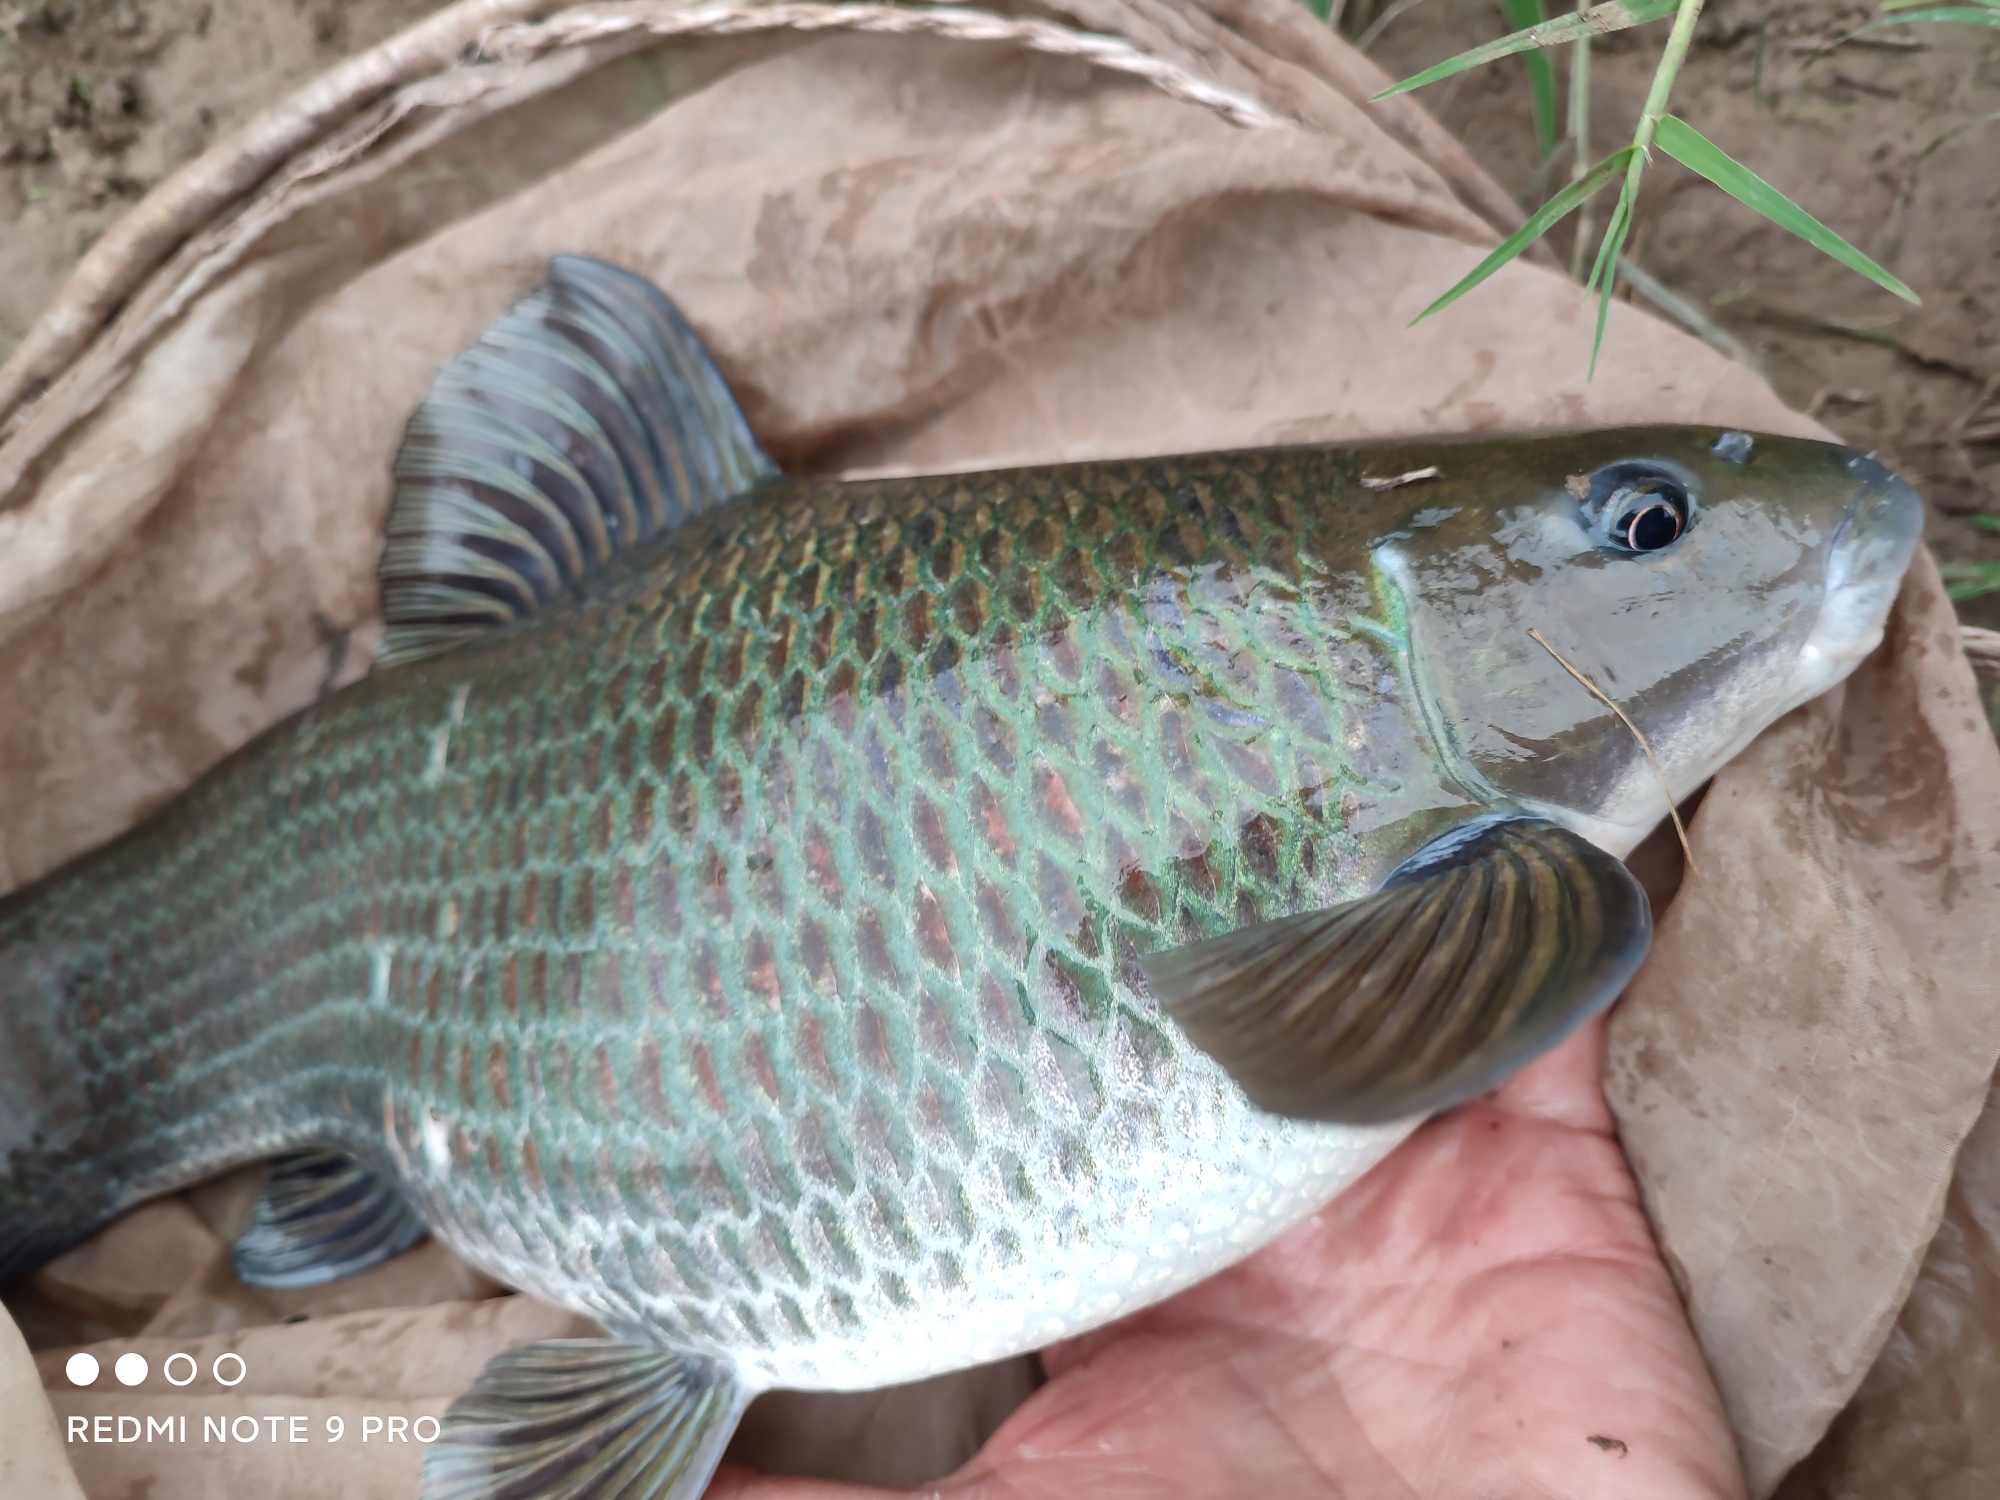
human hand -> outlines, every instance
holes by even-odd
[[[1491,1095],[1429,1122],[1341,1198],[1256,1256],[1164,1303],[1044,1353],[1049,1379],[936,1494],[973,1500],[1244,1495],[1382,1500],[1617,1496],[1643,1500],[1739,1500],[1745,1487],[1722,1408],[1642,1212],[1600,1088],[1603,1024],[1595,1023]],[[713,1500],[862,1500],[881,1491],[722,1469],[709,1492]]]

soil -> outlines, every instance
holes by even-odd
[[[1630,255],[1761,367],[1785,397],[1861,447],[1879,450],[1929,498],[1931,543],[1945,560],[2000,560],[2000,538],[1968,518],[2000,510],[2000,118],[2000,33],[1967,26],[1903,26],[1841,41],[1872,16],[1865,6],[1833,0],[1713,0],[1672,100],[1676,112],[1908,281],[1924,299],[1913,309],[1774,227],[1663,156],[1648,170]],[[434,8],[418,0],[0,0],[0,358],[12,348],[94,237],[153,184],[266,102]],[[1524,66],[1510,59],[1431,87],[1423,99],[1501,181],[1531,205],[1570,172],[1566,145],[1540,169]],[[1494,0],[1349,0],[1342,26],[1401,77],[1504,31]],[[1600,154],[1628,138],[1665,31],[1658,25],[1600,40],[1594,49],[1592,137]],[[2000,593],[1964,605],[1966,618],[2000,627]],[[1565,224],[1551,241],[1567,259],[1572,229]]]
[[[433,0],[0,0],[0,359],[10,353],[78,259],[103,230],[154,184],[258,110],[354,51],[372,45],[437,8]]]

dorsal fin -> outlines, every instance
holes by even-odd
[[[378,574],[388,628],[378,665],[426,657],[524,615],[580,582],[615,554],[776,475],[703,342],[664,294],[641,276],[583,256],[553,256],[543,285],[518,303],[442,370],[409,424],[393,468],[397,477]]]

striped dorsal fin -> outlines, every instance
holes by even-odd
[[[777,475],[705,346],[668,298],[643,277],[590,258],[565,255],[551,258],[545,282],[506,313],[442,370],[411,420],[394,464],[396,482],[378,574],[388,629],[378,666],[428,657],[525,615],[581,583],[620,552]]]

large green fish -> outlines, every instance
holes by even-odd
[[[409,428],[382,570],[390,642],[374,675],[265,733],[132,833],[0,902],[0,1278],[21,1273],[136,1203],[249,1159],[284,1156],[237,1260],[250,1279],[303,1282],[372,1263],[427,1228],[494,1276],[600,1320],[612,1340],[532,1346],[497,1359],[453,1409],[424,1469],[427,1497],[697,1495],[753,1393],[884,1386],[1038,1347],[1150,1303],[1250,1253],[1354,1181],[1425,1114],[1480,1093],[1615,998],[1649,943],[1647,902],[1618,857],[1771,720],[1838,681],[1876,642],[1919,526],[1913,493],[1867,456],[1812,442],[1688,428],[1237,453],[849,483],[787,482],[764,457],[699,340],[655,288],[599,262],[558,258],[547,281],[445,370]],[[1554,654],[1615,699],[1656,752],[1665,787],[1631,732]]]

